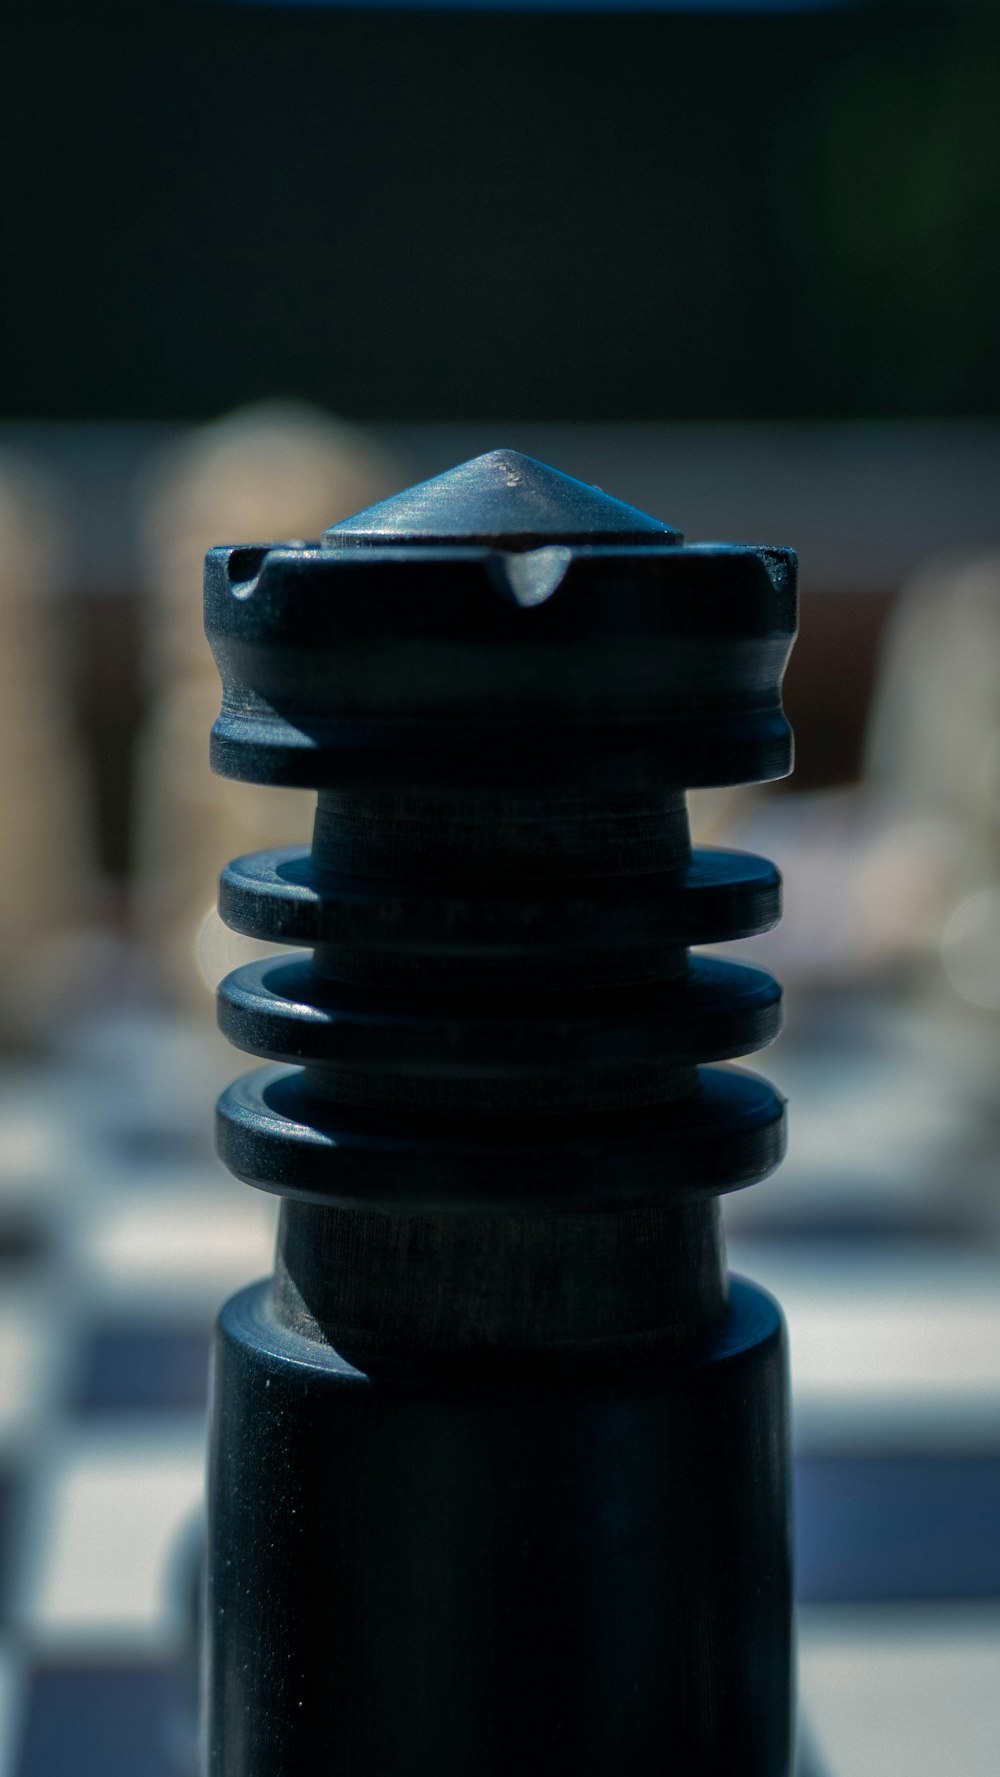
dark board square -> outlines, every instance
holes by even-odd
[[[18,1267],[34,1265],[45,1253],[50,1243],[49,1232],[43,1222],[33,1215],[26,1215],[7,1207],[0,1217],[0,1265],[11,1271]]]
[[[795,1498],[797,1589],[801,1602],[868,1603],[1000,1599],[1000,1453],[866,1455],[845,1455],[805,1457],[797,1461]]]
[[[211,1162],[213,1153],[210,1135],[202,1131],[173,1127],[161,1127],[148,1123],[138,1123],[118,1129],[109,1136],[108,1144],[117,1162],[126,1167],[138,1182],[145,1169],[156,1176],[163,1167],[204,1165]]]
[[[173,1667],[156,1665],[90,1666],[53,1665],[36,1669],[29,1680],[22,1742],[13,1777],[183,1777],[182,1749],[189,1738],[181,1682]]]
[[[198,1410],[206,1404],[210,1333],[205,1326],[167,1326],[118,1321],[95,1327],[84,1344],[72,1404],[82,1414],[103,1414],[136,1411]]]

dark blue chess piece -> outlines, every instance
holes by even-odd
[[[237,1082],[219,1103],[220,1152],[239,1177],[283,1196],[275,1276],[240,1293],[222,1311],[217,1346],[210,1488],[208,1738],[211,1777],[787,1777],[791,1758],[792,1666],[785,1350],[780,1311],[764,1292],[725,1273],[717,1197],[765,1176],[783,1153],[783,1100],[753,1073],[711,1065],[765,1045],[779,1028],[780,990],[762,971],[689,953],[689,945],[739,939],[776,921],[778,873],[761,858],[690,847],[685,789],[780,777],[791,765],[779,686],[795,627],[795,557],[783,549],[683,544],[672,528],[511,451],[495,451],[333,528],[319,545],[219,548],[207,559],[206,623],[224,685],[212,761],[227,776],[319,791],[312,846],[237,859],[222,875],[220,910],[234,929],[307,949],[236,970],[220,987],[220,1023],[236,1045],[274,1064]]]

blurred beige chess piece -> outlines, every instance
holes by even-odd
[[[86,801],[78,745],[71,731],[56,601],[66,582],[68,554],[57,498],[43,476],[17,459],[0,459],[0,624],[4,643],[0,651],[0,841],[4,861],[0,876],[0,1042],[7,1046],[44,1039],[46,1015],[58,1009],[65,939],[93,913],[86,901],[94,880],[85,822]]]
[[[975,560],[932,560],[902,589],[884,637],[860,784],[817,792],[759,799],[736,807],[724,830],[727,841],[772,855],[794,887],[779,930],[754,944],[754,951],[791,981],[842,986],[848,981],[894,984],[930,1004],[943,992],[971,1005],[1000,1009],[1000,557]]]
[[[931,562],[906,590],[888,632],[871,733],[866,775],[872,792],[893,813],[898,834],[910,832],[913,863],[925,883],[922,921],[912,933],[912,947],[934,965],[943,962],[947,983],[967,1004],[1000,1011],[1000,555],[986,558]]]
[[[202,429],[159,459],[148,481],[141,519],[141,543],[150,610],[146,659],[152,707],[140,745],[136,784],[136,918],[144,947],[160,960],[161,990],[177,1006],[190,1001],[246,955],[247,942],[230,938],[213,913],[220,859],[268,846],[306,841],[311,830],[313,797],[223,781],[208,770],[208,735],[219,706],[219,680],[201,625],[204,552],[213,545],[247,538],[263,542],[319,537],[327,526],[390,494],[399,483],[399,472],[361,431],[304,404],[274,402],[248,407]]]

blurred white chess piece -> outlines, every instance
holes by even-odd
[[[398,473],[361,431],[303,404],[274,402],[246,408],[202,429],[160,458],[148,480],[141,519],[141,543],[149,606],[147,674],[152,706],[140,745],[137,775],[135,916],[145,952],[161,961],[160,989],[178,1006],[207,990],[248,947],[236,949],[212,912],[219,870],[229,858],[253,849],[307,840],[311,834],[312,797],[219,780],[208,769],[208,737],[220,700],[219,680],[201,625],[204,552],[212,545],[317,538],[327,526],[389,494],[398,483]]]
[[[1000,1115],[996,1064],[1000,1006],[1000,559],[932,562],[902,591],[885,635],[862,782],[855,787],[757,801],[729,831],[730,842],[773,856],[786,878],[786,915],[777,931],[746,946],[790,985],[789,1043],[779,1072],[796,1103],[787,1178],[822,1202],[829,1199],[831,1168],[837,1168],[837,1199],[843,1207],[853,1191],[863,1214],[894,1200],[902,1228],[916,1205],[997,1236],[996,1146]]]
[[[59,1005],[62,941],[93,912],[87,902],[93,886],[92,859],[86,841],[86,803],[78,746],[69,721],[56,598],[65,586],[68,561],[57,496],[40,473],[11,457],[0,460],[0,782],[0,1035],[5,1046],[44,1038],[46,1018]]]
[[[869,751],[868,776],[874,793],[891,805],[900,820],[931,822],[938,839],[919,863],[937,890],[924,936],[925,947],[941,959],[950,986],[967,1004],[1000,1011],[1000,556],[983,559],[930,564],[908,589],[889,632]]]
[[[924,993],[955,992],[969,1005],[1000,1006],[1000,558],[968,562],[932,562],[902,591],[885,635],[861,784],[828,791],[743,800],[730,806],[725,839],[775,857],[790,884],[784,920],[776,932],[755,946],[787,980],[840,985],[861,979],[907,982]]]

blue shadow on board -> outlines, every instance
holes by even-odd
[[[177,1755],[185,1704],[181,1679],[170,1665],[148,1664],[95,1666],[47,1665],[34,1672],[29,1687],[22,1744],[12,1777],[178,1777]]]
[[[875,1454],[866,1452],[799,1456],[795,1466],[795,1499],[797,1594],[802,1603],[905,1603],[1000,1599],[1000,1453],[988,1451]]]

